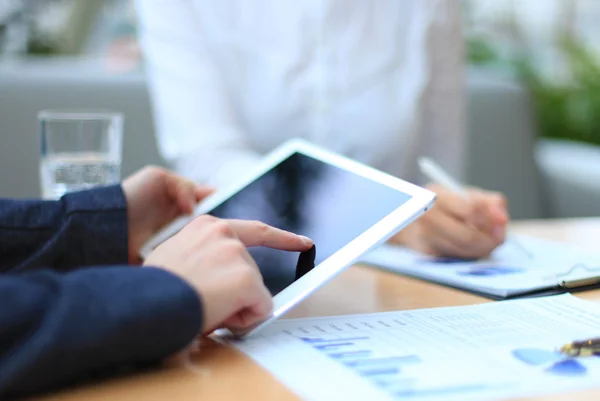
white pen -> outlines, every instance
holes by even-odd
[[[467,193],[461,184],[460,184],[430,158],[424,157],[419,157],[418,164],[421,172],[431,181],[457,194],[466,199],[468,197]]]
[[[429,180],[457,194],[466,199],[468,199],[468,195],[466,191],[460,183],[452,177],[430,158],[424,157],[420,157],[418,160],[418,165],[422,174],[426,176]],[[531,259],[532,255],[525,247],[513,238],[509,239],[516,245]]]

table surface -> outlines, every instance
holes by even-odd
[[[56,394],[35,398],[40,401],[103,400],[133,400],[162,401],[171,399],[180,401],[203,400],[255,399],[284,401],[298,400],[297,396],[281,384],[271,375],[238,351],[206,340],[201,346],[200,351],[187,361],[180,361],[156,370],[108,380],[103,382],[68,390]],[[467,305],[492,301],[475,295],[363,266],[354,266],[340,275],[293,310],[287,317],[306,317],[375,312],[446,306]],[[516,222],[511,225],[512,232],[526,234],[571,243],[590,249],[596,248],[600,234],[600,219],[584,219]],[[561,400],[565,399],[596,400],[600,398],[600,383],[598,389],[530,398],[526,400]],[[585,299],[600,302],[600,289],[576,294]]]

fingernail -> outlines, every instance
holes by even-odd
[[[309,238],[305,236],[299,235],[299,237],[302,241],[304,243],[307,245],[312,245],[313,243],[312,239]]]

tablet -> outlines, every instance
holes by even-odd
[[[268,319],[252,328],[234,335],[243,336],[255,333],[271,321],[279,317],[346,268],[362,255],[388,239],[431,207],[435,199],[435,193],[301,140],[291,140],[269,153],[260,164],[229,188],[217,192],[202,202],[195,210],[195,215],[209,214],[219,218],[259,220],[275,227],[310,237],[316,246],[309,251],[300,253],[257,247],[249,249],[261,272],[265,284],[273,296],[274,308]],[[175,222],[150,240],[141,251],[145,257],[151,250],[183,228],[192,219],[188,217]]]

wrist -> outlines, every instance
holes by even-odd
[[[68,235],[69,241],[72,251],[65,254],[61,259],[64,269],[71,266],[118,265],[126,264],[128,260],[128,229],[126,199],[119,185],[102,187],[66,194],[61,199],[66,220],[70,231]]]

